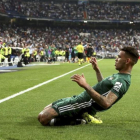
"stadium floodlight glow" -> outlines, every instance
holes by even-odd
[[[128,23],[133,24],[133,22],[131,21]]]
[[[87,23],[87,21],[84,21],[84,23]]]

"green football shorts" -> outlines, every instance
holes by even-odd
[[[94,115],[96,114],[96,112],[93,106],[92,105],[93,101],[92,99],[86,91],[82,92],[81,94],[66,98],[63,98],[56,101],[52,103],[52,108],[56,110],[55,111],[60,115],[58,116],[65,117],[81,117],[84,112],[88,112],[89,114]]]

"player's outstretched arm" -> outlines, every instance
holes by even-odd
[[[71,77],[72,81],[76,82],[76,83],[87,91],[87,92],[95,102],[105,109],[109,108],[117,99],[118,98],[115,94],[110,91],[110,92],[106,97],[102,95],[101,95],[97,92],[87,83],[85,78],[83,74],[81,75],[76,74]]]
[[[84,75],[85,74],[79,75],[80,74],[76,74],[72,76],[71,77],[72,81],[76,82],[78,85],[84,88],[85,87],[87,83],[85,78]]]
[[[95,57],[91,57],[90,64],[91,62],[92,66],[96,73],[96,75],[98,82],[102,81],[103,79],[103,77],[97,63],[97,61]]]

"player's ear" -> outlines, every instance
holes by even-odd
[[[130,62],[133,61],[129,58],[126,59],[126,64],[132,63]]]

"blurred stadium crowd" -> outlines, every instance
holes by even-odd
[[[88,48],[90,48],[91,54],[95,56],[102,57],[114,57],[113,54],[115,54],[124,46],[132,46],[139,50],[140,48],[140,29],[130,29],[132,28],[124,29],[113,28],[107,29],[103,28],[101,29],[89,28],[79,27],[81,28],[73,27],[62,27],[62,28],[55,26],[45,26],[40,27],[36,26],[31,27],[27,26],[19,26],[12,24],[0,24],[0,56],[0,62],[4,62],[5,59],[7,63],[13,61],[17,57],[23,59],[25,65],[32,61],[48,61],[46,62],[55,61],[60,56],[65,56],[64,61],[75,62],[72,56],[77,53],[76,46],[81,42],[83,42],[84,50],[84,55],[86,59],[86,57]],[[84,4],[80,5],[75,2],[61,2],[61,3],[50,1],[49,2],[34,0],[30,1],[14,0],[2,0],[0,3],[0,13],[5,14],[20,15],[30,17],[34,17],[56,19],[77,19],[100,20],[106,20],[110,19],[115,20],[140,20],[140,3],[124,3],[102,2],[90,2],[90,4]],[[66,58],[66,54],[69,54],[69,58],[70,59]]]
[[[28,48],[30,52],[30,56],[32,54],[35,49],[39,54],[43,49],[45,53],[45,51],[46,47],[51,46],[55,46],[56,49],[61,50],[65,50],[67,47],[72,48],[78,45],[79,42],[82,41],[86,51],[86,47],[88,43],[92,48],[93,52],[100,53],[115,52],[113,53],[120,51],[118,50],[124,46],[132,46],[138,49],[140,47],[139,45],[139,41],[140,35],[139,30],[131,31],[132,30],[107,29],[103,30],[95,29],[80,29],[72,28],[74,29],[68,28],[53,28],[49,27],[44,28],[20,27],[14,27],[0,26],[0,36],[1,36],[0,40],[0,44],[1,50],[5,48],[5,47],[20,48]]]
[[[23,16],[34,17],[57,19],[83,19],[85,18],[91,20],[133,20],[140,20],[140,3],[130,3],[124,2],[126,3],[100,2],[92,2],[91,0],[90,4],[86,4],[79,5],[76,1],[74,2],[69,2],[45,1],[38,1],[36,0],[32,1],[12,0],[6,0],[0,2],[0,12],[4,14],[11,14]],[[83,13],[83,12],[85,12],[85,17]]]

